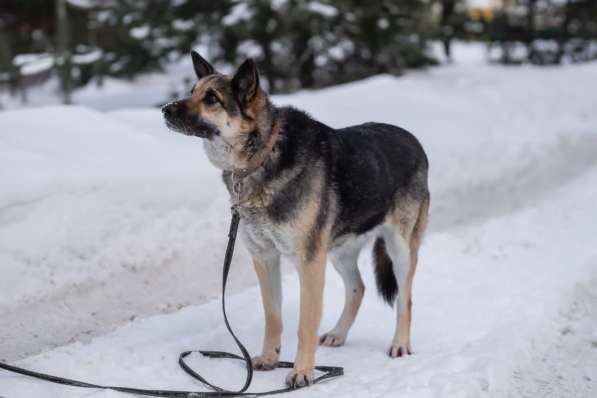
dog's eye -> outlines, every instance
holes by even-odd
[[[204,103],[208,105],[213,105],[220,101],[219,100],[217,96],[212,92],[208,92],[203,99]]]

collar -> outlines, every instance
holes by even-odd
[[[233,190],[236,197],[235,203],[239,204],[243,188],[243,180],[257,170],[265,161],[272,151],[279,133],[279,126],[278,121],[276,118],[273,123],[270,135],[264,147],[262,148],[252,156],[249,159],[246,167],[233,170],[232,175]]]
[[[265,161],[272,151],[276,141],[279,132],[279,128],[278,121],[274,120],[270,136],[264,147],[254,154],[248,161],[246,167],[234,170],[232,173],[236,180],[241,180],[245,178],[256,171]]]

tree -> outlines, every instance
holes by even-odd
[[[508,0],[507,4],[489,25],[490,40],[501,47],[502,51],[501,63],[518,63],[527,62],[540,65],[558,64],[566,60],[570,62],[581,62],[597,58],[597,51],[595,47],[597,40],[597,2],[590,0],[568,0],[564,1],[544,0]],[[527,48],[526,56],[514,59],[511,50],[512,46],[522,44]]]
[[[237,65],[246,57],[256,58],[264,83],[273,92],[286,92],[301,88],[314,88],[345,82],[379,73],[399,74],[410,68],[416,68],[435,63],[426,48],[435,23],[430,16],[430,2],[426,0],[373,0],[366,2],[354,0],[285,1],[253,0],[33,0],[26,2],[15,0],[4,0],[0,17],[22,22],[11,24],[8,30],[8,57],[21,53],[53,54],[56,61],[54,75],[59,77],[65,102],[69,102],[71,89],[93,82],[101,82],[104,76],[133,78],[140,73],[163,70],[165,66],[187,55],[193,47],[200,46],[210,60],[221,67]],[[8,63],[16,66],[12,58]]]
[[[71,57],[69,43],[69,24],[66,7],[66,0],[56,0],[55,4],[56,26],[56,49],[55,53],[56,63],[58,69],[61,83],[61,89],[63,97],[63,103],[67,104],[71,104],[71,92],[72,88],[71,73]]]
[[[454,23],[456,0],[441,0],[441,6],[442,8],[440,21],[442,42],[444,48],[444,52],[449,62],[453,61],[452,60],[451,53],[451,42],[453,38],[454,32]]]

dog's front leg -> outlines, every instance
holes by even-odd
[[[313,383],[314,371],[315,353],[318,341],[318,331],[322,310],[322,300],[325,274],[326,254],[325,248],[320,248],[309,256],[301,259],[298,266],[298,270],[300,281],[300,314],[298,336],[298,347],[293,370],[287,376],[286,383],[291,387],[305,386]]]
[[[253,358],[253,365],[256,370],[269,370],[273,369],[277,366],[281,345],[282,322],[281,313],[281,303],[282,299],[280,265],[280,257],[278,253],[268,253],[267,255],[255,256],[253,258],[254,267],[259,281],[265,317],[265,329],[262,353],[260,356]]]

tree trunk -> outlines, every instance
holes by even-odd
[[[534,51],[533,43],[536,35],[535,30],[536,29],[535,22],[536,8],[537,4],[537,0],[527,0],[527,44],[527,60],[532,63],[535,54]]]
[[[441,0],[442,8],[441,19],[440,23],[441,25],[441,29],[442,43],[444,48],[444,52],[448,62],[452,62],[451,49],[451,42],[453,38],[454,32],[453,20],[455,7],[455,0]]]
[[[571,1],[567,0],[564,6],[563,4],[564,10],[564,18],[561,25],[560,30],[560,35],[558,39],[558,49],[556,63],[559,64],[562,62],[562,59],[565,52],[565,46],[567,42],[568,38],[568,32],[571,19],[572,8]]]
[[[72,84],[71,75],[71,56],[69,46],[69,34],[68,19],[66,5],[66,0],[56,0],[55,19],[56,17],[56,63],[58,70],[61,83],[61,88],[63,96],[63,104],[72,104],[71,97]]]

